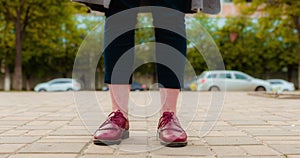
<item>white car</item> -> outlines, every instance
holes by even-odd
[[[239,71],[227,70],[217,70],[213,71],[204,71],[199,77],[198,75],[197,84],[197,90],[200,91],[271,91],[272,89],[270,83],[264,80],[258,79]]]
[[[54,79],[50,81],[43,83],[41,83],[35,86],[34,91],[38,92],[49,91],[77,91],[81,89],[81,85],[75,79],[65,78],[57,78],[59,79]]]
[[[271,85],[274,92],[279,92],[290,91],[294,91],[295,89],[295,87],[293,83],[280,79],[270,79],[268,80],[267,80]]]

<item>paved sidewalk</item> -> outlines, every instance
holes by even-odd
[[[168,148],[160,146],[159,142],[155,138],[155,131],[158,119],[158,114],[145,118],[130,116],[131,137],[120,144],[109,147],[93,145],[91,141],[91,133],[87,130],[78,116],[74,99],[73,93],[69,92],[63,93],[50,93],[18,92],[6,93],[0,92],[0,158],[20,158],[24,157],[37,158],[43,157],[72,158],[81,157],[88,158],[101,157],[105,158],[114,157],[136,158],[144,157],[148,158],[189,157],[226,157],[230,158],[247,157],[278,158],[279,157],[300,158],[300,100],[294,99],[280,99],[255,96],[251,96],[246,93],[238,92],[227,92],[222,112],[213,129],[206,135],[202,137],[199,131],[201,126],[208,123],[214,123],[212,119],[206,119],[205,115],[210,106],[210,102],[214,99],[210,92],[204,92],[200,94],[200,102],[197,108],[187,108],[199,93],[193,92],[183,92],[184,99],[178,108],[183,111],[183,116],[195,112],[195,116],[188,126],[187,131],[189,138],[188,146],[181,148]],[[98,101],[103,105],[103,109],[107,115],[110,110],[110,100],[108,92],[96,92]],[[150,99],[147,92],[134,92],[130,95],[135,103],[139,104],[145,104]],[[131,112],[139,108],[136,107],[130,107]],[[186,123],[185,118],[181,117],[179,119]],[[99,118],[99,125],[104,118]],[[142,115],[144,111],[136,111]],[[90,104],[87,100],[86,104]]]

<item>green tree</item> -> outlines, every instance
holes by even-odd
[[[195,70],[196,74],[200,74],[203,71],[208,69],[207,64],[209,64],[210,60],[202,58],[205,54],[208,58],[211,54],[215,54],[205,49],[210,40],[209,40],[206,32],[216,40],[217,38],[217,34],[219,29],[218,24],[219,19],[217,18],[211,18],[204,14],[196,14],[195,16],[187,17],[186,20],[187,33],[187,37],[190,41],[188,41],[187,59],[191,64]],[[199,50],[196,48],[201,48],[202,52]],[[193,41],[197,41],[197,43],[190,42]],[[211,59],[213,60],[214,57],[212,55]]]
[[[10,74],[13,62],[12,63],[14,48],[14,33],[11,31],[13,27],[12,24],[5,20],[5,16],[4,15],[0,13],[0,33],[1,31],[0,38],[0,67],[2,71],[1,73],[5,72],[4,73],[4,90],[9,91],[10,89],[11,75]]]
[[[154,60],[155,47],[154,43],[150,43],[155,41],[155,34],[154,30],[153,21],[151,14],[145,13],[143,13],[138,15],[137,20],[137,25],[138,29],[135,30],[135,46],[139,45],[139,46],[135,48],[135,64],[139,64],[148,63],[144,65],[143,65],[136,70],[134,71],[139,74],[144,75],[149,74],[147,75],[152,76],[152,81],[153,83],[157,82],[156,74],[155,65],[154,63],[149,63],[149,59]]]
[[[58,35],[56,30],[61,30],[63,23],[68,24],[66,21],[70,20],[75,11],[77,12],[73,4],[68,0],[49,0],[45,1],[31,0],[14,0],[10,1],[4,0],[0,0],[0,9],[1,15],[3,15],[6,22],[12,24],[12,30],[15,36],[14,39],[15,43],[14,66],[13,85],[13,89],[18,90],[22,90],[23,86],[23,72],[22,68],[24,45],[26,42],[26,49],[33,51],[30,53],[34,53],[33,47],[27,46],[28,43],[33,44],[29,41],[39,40],[38,43],[50,46],[51,48],[55,47],[55,43],[57,40]]]
[[[292,51],[294,44],[295,38],[298,38],[297,43],[298,47],[297,49],[298,55],[293,55],[289,54],[286,59],[298,58],[298,87],[300,87],[300,48],[300,8],[299,10],[300,5],[300,1],[286,0],[272,0],[274,1],[266,0],[253,0],[251,4],[247,4],[245,0],[235,0],[235,3],[239,5],[241,12],[245,15],[251,15],[254,13],[259,11],[260,15],[260,22],[263,26],[262,29],[268,24],[275,25],[274,29],[270,33],[283,36],[276,36],[282,39],[283,49],[287,48]],[[289,66],[292,65],[292,60],[288,60]],[[294,32],[290,30],[295,30],[297,33],[297,35],[292,33]],[[271,23],[270,23],[269,19],[272,19]]]

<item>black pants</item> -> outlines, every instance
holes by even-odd
[[[154,26],[160,25],[161,26],[167,26],[163,28],[174,28],[176,33],[167,29],[159,28],[155,28],[156,54],[155,52],[156,60],[156,65],[157,77],[160,87],[170,88],[174,88],[178,89],[183,87],[184,70],[186,51],[186,44],[187,46],[185,35],[186,35],[184,14],[185,10],[184,11],[185,0],[153,0],[151,6],[156,6],[174,9],[184,13],[164,11],[165,12],[152,11],[153,22]],[[132,84],[132,74],[131,74],[134,61],[134,29],[136,22],[137,12],[125,12],[128,9],[139,7],[140,3],[140,0],[112,0],[108,9],[105,13],[106,18],[104,36],[104,44],[105,48],[104,53],[105,75],[105,83],[112,84]],[[117,37],[115,35],[119,30],[119,32],[128,27],[132,29]],[[117,14],[119,21],[114,20],[110,20],[110,16]],[[165,46],[167,45],[171,48]]]

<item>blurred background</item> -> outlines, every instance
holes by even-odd
[[[72,70],[77,51],[85,37],[97,26],[103,26],[105,18],[103,14],[91,12],[85,6],[65,0],[0,0],[0,90],[10,91],[15,90],[19,91],[23,90],[32,91],[37,84],[57,78],[72,78]],[[201,13],[186,15],[187,31],[196,32],[194,25],[200,22],[211,35],[221,52],[227,70],[235,70],[244,72],[256,78],[266,79],[284,79],[299,88],[299,80],[300,29],[300,1],[288,0],[222,0],[222,13],[212,16]],[[155,41],[151,14],[139,14],[137,25],[146,26],[142,29],[136,29],[136,45]],[[134,79],[143,89],[156,82],[154,64],[148,63],[135,70]],[[207,69],[206,63],[193,44],[189,43],[188,47],[187,58],[195,70],[198,76]],[[99,90],[107,90],[103,80],[103,57],[99,62],[97,69],[95,88]],[[99,44],[102,44],[103,29],[100,28]],[[79,89],[90,89],[88,85],[82,85]],[[201,38],[196,33],[192,38]],[[187,78],[186,82],[190,82],[194,78]],[[144,51],[153,51],[153,48],[148,48]],[[92,51],[101,52],[101,50],[90,50]],[[74,90],[67,87],[65,90]]]

